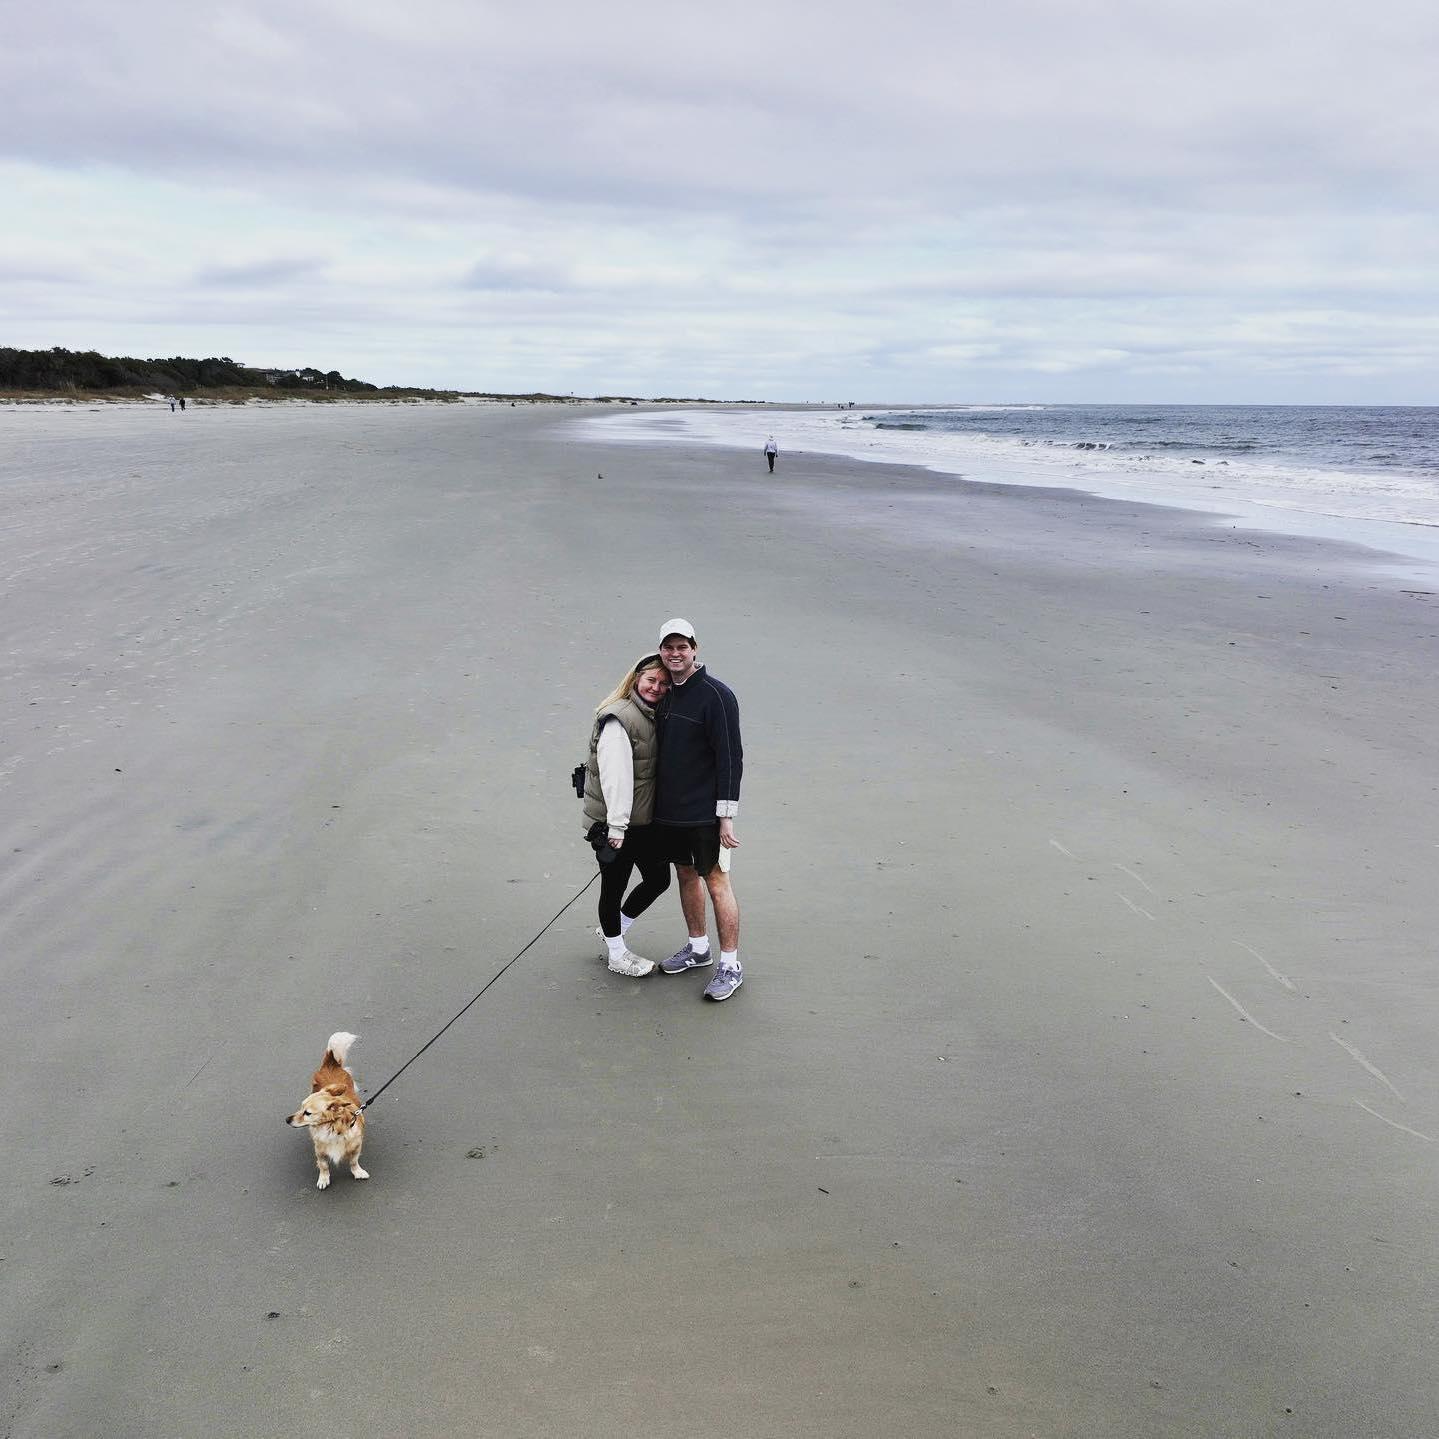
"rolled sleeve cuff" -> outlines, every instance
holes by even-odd
[[[732,819],[737,816],[738,800],[718,800],[716,806],[716,819]]]

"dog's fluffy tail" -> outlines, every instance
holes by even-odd
[[[348,1053],[358,1036],[349,1032],[339,1031],[330,1036],[327,1047],[327,1056],[332,1057],[342,1067],[346,1065]]]

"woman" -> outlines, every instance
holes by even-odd
[[[591,735],[584,790],[584,826],[600,857],[599,921],[611,972],[637,978],[651,974],[655,964],[630,952],[624,938],[632,922],[669,886],[669,864],[652,836],[657,750],[654,709],[669,689],[669,676],[658,654],[650,654],[639,660],[597,709]],[[642,876],[626,898],[624,890],[636,866]]]

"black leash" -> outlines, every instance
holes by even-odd
[[[366,1109],[458,1020],[470,1009],[488,989],[530,948],[534,945],[562,914],[584,894],[600,875],[597,871],[526,944],[498,971],[485,984],[435,1035],[372,1095],[360,1107]]]

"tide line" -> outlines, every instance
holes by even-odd
[[[1134,903],[1125,896],[1122,892],[1116,891],[1117,895],[1129,909],[1136,914],[1142,916],[1151,921],[1155,921],[1155,916]]]
[[[1401,1103],[1407,1103],[1406,1099],[1382,1071],[1368,1060],[1356,1047],[1331,1031],[1330,1038],[1353,1057],[1364,1069],[1388,1088]]]
[[[1372,1108],[1361,1100],[1355,1098],[1354,1103],[1364,1111],[1392,1128],[1429,1142],[1436,1142],[1434,1138],[1403,1124],[1392,1120]]]
[[[1205,976],[1208,981],[1229,1003],[1245,1021],[1253,1025],[1263,1033],[1280,1042],[1289,1043],[1287,1039],[1270,1030],[1250,1015],[1236,999],[1210,976]]]
[[[1124,865],[1116,862],[1115,867],[1138,883],[1151,895],[1158,897],[1158,892],[1141,876]]]
[[[1294,991],[1296,987],[1288,977],[1278,971],[1257,951],[1248,945],[1238,940],[1232,940],[1233,943],[1257,959],[1260,963],[1273,978],[1287,989]]]

